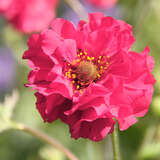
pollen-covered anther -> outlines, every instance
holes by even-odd
[[[99,61],[98,59],[98,63],[101,63],[100,59]]]
[[[87,52],[84,52],[85,55],[87,55]]]
[[[99,59],[103,58],[101,57],[103,56],[99,56]]]
[[[99,78],[102,76],[98,73],[97,76]]]
[[[72,83],[73,84],[76,82],[73,80]]]
[[[80,81],[87,81],[94,80],[96,77],[97,73],[97,69],[96,64],[95,66],[92,62],[86,61],[82,61],[77,67],[76,71],[77,77]]]
[[[76,60],[73,60],[72,64],[75,65],[76,64]]]
[[[76,74],[72,74],[72,78],[75,79],[76,78]]]
[[[88,56],[87,55],[87,60],[90,61],[92,61],[92,58]]]
[[[80,61],[80,59],[79,59],[76,60],[78,64]]]
[[[80,85],[76,85],[78,86],[75,88],[79,89],[80,87]]]

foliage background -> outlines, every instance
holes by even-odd
[[[29,35],[21,35],[0,16],[0,97],[1,102],[0,107],[0,160],[66,160],[66,157],[61,152],[54,148],[53,148],[34,136],[10,128],[7,123],[2,121],[2,115],[7,115],[1,111],[6,107],[4,103],[4,97],[9,94],[16,88],[19,93],[19,99],[12,114],[12,119],[23,123],[42,131],[55,138],[62,144],[68,148],[79,157],[80,160],[112,160],[113,157],[112,152],[111,136],[107,136],[103,141],[97,143],[84,139],[75,140],[70,138],[69,130],[67,125],[65,125],[58,120],[51,124],[44,124],[40,116],[35,107],[35,100],[34,93],[29,89],[24,87],[24,85],[27,81],[27,76],[29,69],[25,61],[21,59],[23,53],[27,47],[26,42]],[[155,60],[155,67],[153,73],[155,75],[157,82],[155,86],[155,91],[150,109],[146,116],[140,119],[138,123],[134,125],[127,130],[119,133],[120,143],[120,148],[122,160],[160,160],[160,0],[119,0],[119,3],[114,8],[107,10],[100,10],[92,7],[86,4],[84,6],[87,12],[96,11],[101,11],[108,15],[125,20],[125,21],[133,26],[134,34],[136,38],[136,42],[133,47],[134,50],[138,52],[142,51],[147,44],[150,47],[151,53]],[[63,1],[62,0],[57,9],[57,16],[61,17],[65,17],[77,23],[78,19],[78,15]],[[3,84],[1,81],[4,80]]]

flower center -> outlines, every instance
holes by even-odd
[[[85,82],[95,80],[97,76],[97,69],[96,65],[95,65],[91,62],[86,61],[82,61],[77,67],[76,71],[77,77],[79,80]]]
[[[101,77],[107,69],[109,65],[110,61],[110,57],[108,56],[100,56],[97,58],[88,56],[87,53],[80,50],[79,52],[78,50],[78,58],[72,62],[72,64],[69,63],[67,64],[65,69],[64,70],[65,75],[70,81],[71,79],[71,85],[73,86],[74,90],[75,91],[79,91],[81,92],[84,88],[88,87],[90,83],[95,82],[101,78]]]

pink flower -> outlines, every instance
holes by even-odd
[[[149,48],[147,47],[141,54],[129,51],[135,40],[132,34],[132,27],[123,21],[108,17],[104,17],[104,15],[100,13],[89,14],[89,22],[80,21],[77,28],[69,21],[62,19],[57,19],[53,21],[51,29],[46,30],[39,34],[33,34],[28,41],[29,48],[24,54],[23,58],[28,59],[28,63],[32,70],[29,75],[28,79],[29,83],[25,86],[29,86],[38,91],[36,92],[37,101],[36,106],[45,122],[52,122],[58,118],[69,125],[72,138],[78,139],[79,137],[88,138],[94,141],[100,141],[108,134],[113,132],[115,121],[114,119],[117,119],[121,130],[125,130],[137,121],[137,117],[141,117],[145,115],[148,110],[152,98],[153,88],[155,80],[151,72],[154,65],[154,60],[149,54]]]
[[[119,0],[87,0],[88,2],[98,7],[103,8],[109,8],[114,6],[118,1]]]
[[[48,27],[55,16],[54,10],[58,1],[59,0],[1,0],[0,3],[0,13],[16,28],[22,32],[28,33],[33,32],[37,32],[43,30],[43,29]]]

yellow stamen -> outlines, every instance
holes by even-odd
[[[107,65],[110,63],[106,62],[106,66]]]
[[[103,58],[101,57],[103,56],[99,56],[99,59]]]
[[[81,60],[82,59],[77,59],[77,62],[80,62]]]
[[[76,61],[74,59],[72,63],[74,66],[76,63]]]
[[[99,74],[97,74],[97,77],[100,78],[102,76]]]
[[[72,81],[73,85],[75,82],[76,81]]]
[[[83,91],[81,90],[79,90],[79,91],[81,95]]]
[[[72,78],[75,79],[76,78],[76,74],[72,74]]]
[[[71,73],[69,71],[67,76],[69,77],[67,78],[71,78]]]
[[[87,58],[87,60],[91,61],[91,59],[88,55]]]

